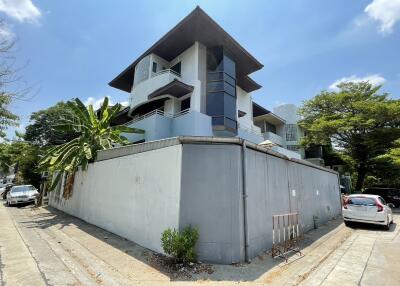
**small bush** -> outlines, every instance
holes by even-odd
[[[199,237],[199,233],[197,229],[187,226],[180,232],[174,229],[169,228],[162,233],[161,241],[164,252],[168,255],[173,257],[177,263],[184,262],[192,262],[196,260],[197,256],[195,250],[195,246],[197,242]]]

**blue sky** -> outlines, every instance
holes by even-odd
[[[128,93],[108,87],[107,83],[198,5],[202,8],[264,65],[263,69],[250,76],[264,87],[252,94],[255,101],[271,109],[282,103],[299,103],[312,97],[322,90],[332,88],[337,81],[368,79],[377,84],[384,83],[383,90],[390,93],[396,98],[400,98],[400,0],[365,0],[354,1],[342,0],[322,1],[318,0],[234,1],[196,1],[180,0],[158,1],[133,1],[71,0],[65,1],[43,0],[0,0],[0,16],[9,23],[0,33],[7,36],[17,38],[17,45],[15,49],[16,65],[21,68],[20,75],[32,89],[31,98],[26,101],[16,101],[11,108],[21,117],[21,130],[28,122],[30,113],[50,106],[59,101],[78,97],[87,102],[95,102],[108,95],[114,103],[127,101]],[[10,129],[9,137],[14,133]]]

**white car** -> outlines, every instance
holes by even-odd
[[[384,225],[386,229],[389,229],[389,225],[393,222],[393,217],[391,208],[388,206],[383,198],[377,195],[359,194],[355,194],[347,197],[343,204],[343,218],[346,225],[347,225],[351,222],[357,222]]]
[[[7,204],[9,206],[21,203],[25,203],[34,202],[37,197],[38,197],[39,193],[35,187],[31,185],[21,185],[17,186],[13,186],[8,194],[6,198]]]

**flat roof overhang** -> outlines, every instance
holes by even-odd
[[[286,121],[277,115],[268,110],[260,105],[254,102],[253,103],[253,115],[254,121],[262,121],[260,120],[266,121],[272,124],[277,125],[285,124],[287,122]]]
[[[253,117],[257,117],[261,115],[264,115],[270,113],[272,112],[268,110],[255,102],[252,102]]]
[[[113,80],[108,84],[113,87],[128,92],[130,92],[134,77],[134,67],[139,61],[149,54],[154,53],[168,61],[172,60],[192,45],[197,41],[208,47],[219,46],[224,46],[230,53],[233,59],[236,63],[236,74],[238,85],[248,92],[255,90],[262,87],[248,77],[249,74],[262,68],[264,66],[248,52],[232,37],[209,16],[198,6],[194,10],[138,58]]]
[[[149,100],[152,99],[168,94],[174,97],[179,98],[193,91],[194,87],[190,85],[188,85],[176,79],[173,80],[173,81],[166,85],[158,89],[151,93],[148,97]]]
[[[272,112],[270,113],[256,117],[254,117],[254,120],[255,122],[260,121],[265,121],[277,126],[278,125],[286,124],[285,123],[286,121],[281,118],[273,113]]]

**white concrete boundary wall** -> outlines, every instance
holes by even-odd
[[[160,238],[162,232],[169,227],[179,228],[180,177],[181,171],[181,144],[145,152],[97,162],[90,164],[87,171],[76,173],[72,198],[66,200],[62,199],[61,193],[51,193],[49,204],[63,211],[151,249],[161,252]]]
[[[50,197],[50,205],[153,250],[162,252],[160,240],[162,232],[169,227],[179,229],[191,224],[199,229],[200,235],[197,250],[201,261],[228,263],[243,261],[245,256],[243,198],[243,158],[246,158],[247,213],[248,243],[247,253],[251,259],[272,246],[272,215],[299,211],[302,232],[313,227],[313,217],[318,216],[320,224],[340,214],[341,210],[338,175],[334,172],[300,161],[290,160],[279,154],[275,155],[256,145],[249,144],[244,157],[240,139],[179,137],[104,151],[97,154],[100,161],[90,164],[88,171],[76,173],[72,198],[66,201],[62,199],[60,193],[53,192]]]

